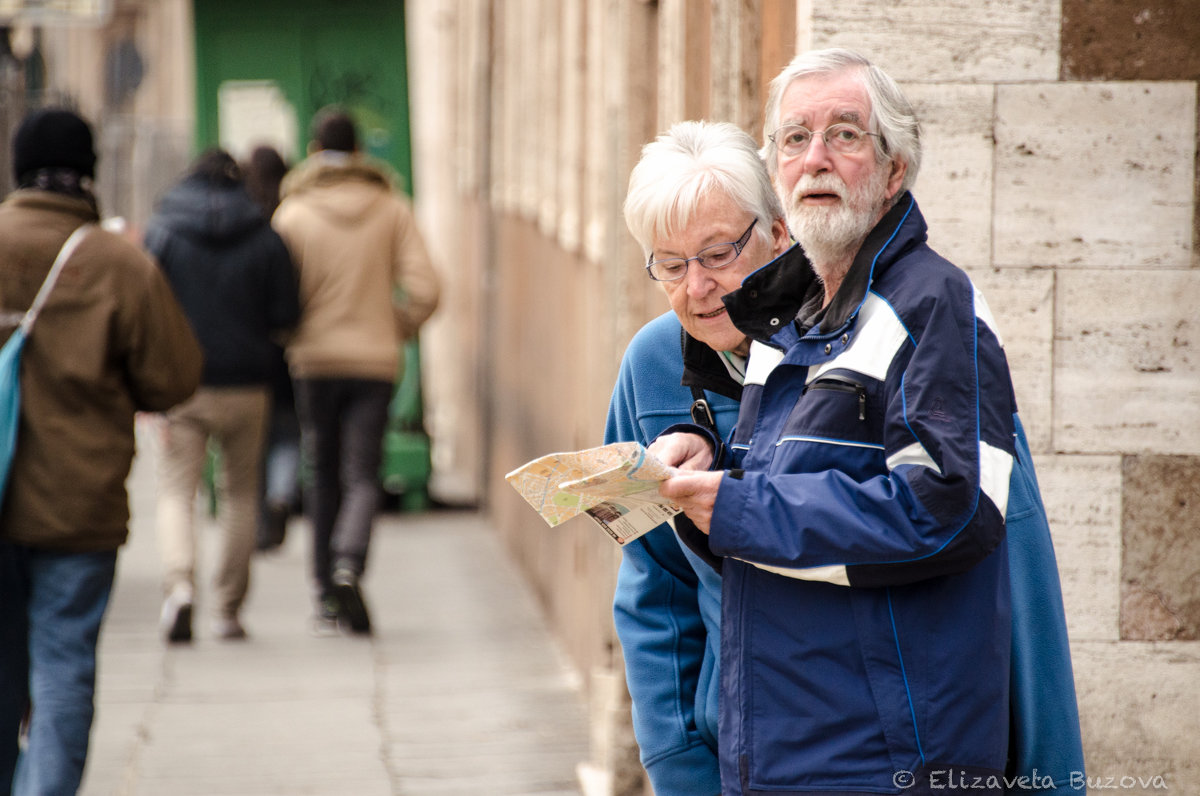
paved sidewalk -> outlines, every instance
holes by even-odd
[[[531,595],[478,515],[466,512],[385,515],[376,530],[365,588],[376,631],[373,638],[316,637],[309,632],[310,603],[306,578],[307,530],[302,520],[293,521],[283,550],[255,558],[250,599],[243,616],[250,638],[242,642],[219,642],[210,635],[203,599],[210,590],[202,569],[194,627],[198,638],[190,645],[166,647],[158,635],[159,561],[153,526],[153,452],[143,442],[132,480],[133,536],[119,559],[117,586],[101,640],[97,711],[83,792],[84,796],[300,796],[579,795],[575,767],[588,757],[586,718],[579,687],[545,630]],[[202,561],[214,545],[214,533],[201,534]]]

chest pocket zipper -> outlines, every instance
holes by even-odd
[[[858,419],[863,422],[866,418],[866,390],[864,386],[849,378],[836,375],[826,375],[808,384],[804,389],[803,394],[807,394],[811,390],[830,390],[838,392],[852,393],[856,395],[858,406]]]

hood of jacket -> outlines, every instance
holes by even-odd
[[[334,222],[344,226],[355,226],[378,202],[390,200],[395,187],[401,182],[400,177],[384,162],[356,153],[322,151],[314,154],[293,169],[285,178],[281,187],[281,197],[303,197],[304,202],[316,212]]]
[[[264,219],[261,211],[241,186],[216,186],[201,178],[189,176],[167,192],[160,201],[156,214],[159,221],[172,230],[187,237],[203,239],[220,243],[238,239],[263,227]]]

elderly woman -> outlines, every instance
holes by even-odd
[[[635,335],[624,356],[608,414],[605,442],[637,440],[645,445],[672,424],[697,419],[724,437],[736,419],[749,341],[730,321],[721,298],[738,287],[745,276],[778,256],[791,245],[782,209],[752,137],[729,123],[683,122],[646,146],[632,173],[624,209],[628,227],[645,252],[647,276],[662,286],[672,310],[653,320]],[[614,602],[615,627],[624,649],[628,685],[633,701],[634,728],[644,763],[657,796],[692,796],[721,793],[717,756],[718,639],[721,584],[716,560],[708,556],[702,535],[679,523],[681,538],[667,524],[625,545]]]

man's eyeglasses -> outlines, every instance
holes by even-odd
[[[825,145],[833,151],[845,154],[853,153],[859,149],[869,136],[878,137],[878,134],[868,133],[852,123],[840,123],[829,126],[824,131],[813,131],[801,125],[795,124],[783,125],[768,137],[783,154],[790,157],[799,155],[806,151],[815,135],[819,135],[823,138]]]
[[[702,267],[711,270],[717,270],[727,267],[735,261],[749,241],[752,230],[757,222],[757,217],[737,241],[712,245],[701,250],[696,256],[688,258],[671,258],[649,261],[645,267],[651,279],[657,281],[677,281],[686,275],[689,263],[693,260],[697,261]]]

